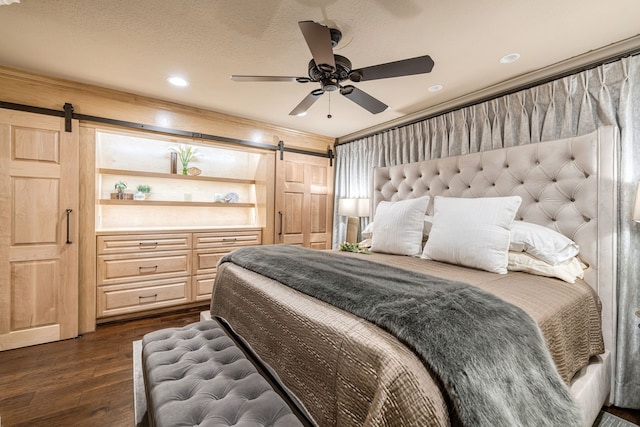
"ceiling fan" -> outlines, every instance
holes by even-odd
[[[351,84],[341,85],[346,80],[357,82],[427,73],[431,71],[434,65],[433,59],[427,55],[353,70],[350,60],[343,56],[334,54],[333,49],[341,40],[342,34],[339,30],[313,21],[300,21],[298,23],[313,57],[308,64],[308,77],[266,76],[232,75],[231,80],[238,81],[286,82],[295,82],[302,83],[315,82],[320,83],[320,88],[312,90],[289,114],[294,115],[303,115],[323,93],[338,91],[342,95],[375,115],[387,109],[387,105]]]

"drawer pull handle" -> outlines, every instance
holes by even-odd
[[[139,299],[139,300],[151,298],[157,299],[158,293],[151,295],[143,295],[138,297]]]
[[[142,273],[149,270],[154,270],[151,272],[155,272],[156,271],[158,266],[156,265],[154,266],[139,266],[139,272]]]
[[[155,248],[158,246],[158,242],[140,242],[139,245],[140,248]]]
[[[223,238],[222,241],[225,242],[236,242],[237,240],[237,238],[233,237],[231,238]]]

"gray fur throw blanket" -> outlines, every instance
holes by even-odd
[[[367,320],[393,334],[419,356],[427,368],[438,377],[453,408],[452,420],[466,426],[581,426],[582,414],[556,370],[537,325],[524,311],[484,291],[469,285],[396,268],[354,257],[284,245],[270,245],[250,248],[240,248],[223,258],[220,263],[231,262],[279,282]]]

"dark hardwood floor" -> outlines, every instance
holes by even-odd
[[[130,427],[134,425],[132,358],[132,341],[141,339],[145,333],[158,329],[181,326],[199,321],[199,313],[208,307],[201,307],[186,312],[167,314],[157,317],[100,325],[94,333],[89,333],[79,338],[25,348],[0,352],[0,415],[3,427],[26,426],[35,427],[39,426],[58,427],[81,426]]]
[[[100,325],[94,333],[89,333],[80,338],[14,350],[0,352],[0,415],[3,427],[27,426],[32,427],[44,426],[51,427],[83,426],[130,427],[134,424],[133,401],[132,355],[132,341],[140,339],[146,333],[158,329],[183,326],[199,320],[199,313],[207,307],[200,307],[190,311],[131,321]],[[607,411],[640,426],[640,412],[610,407]]]

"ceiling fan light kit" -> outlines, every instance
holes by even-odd
[[[246,81],[293,82],[304,83],[315,82],[320,84],[320,88],[312,91],[288,114],[302,117],[324,92],[338,92],[345,97],[373,114],[377,114],[387,109],[387,105],[353,85],[340,85],[344,81],[359,82],[427,73],[431,72],[435,62],[428,55],[361,68],[353,71],[351,62],[348,58],[333,53],[333,49],[337,46],[342,38],[342,33],[338,30],[313,21],[300,21],[298,24],[313,56],[308,65],[308,77],[262,76],[232,75],[231,79],[235,81]]]

